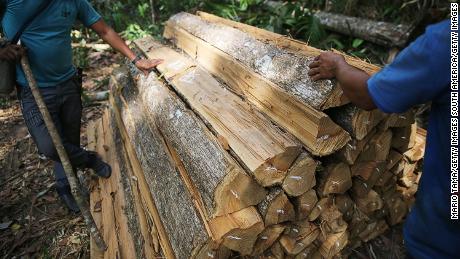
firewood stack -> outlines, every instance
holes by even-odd
[[[167,22],[164,35],[170,44],[164,45],[149,37],[135,41],[133,47],[148,58],[166,60],[146,77],[123,65],[111,77],[111,108],[98,125],[91,125],[89,132],[90,146],[114,164],[114,176],[108,180],[100,180],[91,193],[92,211],[109,244],[109,250],[104,253],[93,250],[94,256],[133,258],[154,258],[159,255],[168,258],[228,258],[235,255],[268,258],[333,258],[346,257],[352,249],[376,237],[403,220],[413,202],[420,174],[420,161],[423,157],[425,133],[415,125],[412,110],[402,114],[385,114],[376,110],[364,111],[350,104],[334,80],[313,81],[307,76],[308,65],[320,51],[302,43],[277,34],[203,13],[196,15],[181,13],[174,16]],[[345,57],[349,63],[371,74],[380,68],[350,57]]]

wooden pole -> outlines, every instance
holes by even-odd
[[[78,187],[78,183],[67,153],[63,145],[54,123],[39,90],[31,69],[28,58],[25,54],[21,59],[21,64],[30,88],[44,121],[63,166],[65,173],[70,185],[71,191],[81,211],[87,226],[97,245],[101,250],[105,251],[107,247],[98,229],[90,212],[89,206],[82,196]]]

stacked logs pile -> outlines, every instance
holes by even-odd
[[[413,201],[420,175],[420,162],[424,149],[424,132],[415,125],[412,110],[402,114],[385,114],[378,111],[364,111],[350,104],[334,81],[312,82],[307,74],[309,64],[320,51],[283,36],[204,13],[196,15],[181,13],[172,17],[166,24],[164,35],[170,44],[164,45],[149,37],[134,41],[133,47],[148,58],[160,58],[166,61],[146,77],[124,65],[111,77],[111,107],[100,123],[90,126],[88,139],[91,146],[112,163],[115,176],[108,180],[100,180],[91,193],[92,211],[110,247],[104,254],[92,249],[95,256],[131,258],[154,258],[159,255],[168,258],[226,258],[236,255],[270,258],[329,258],[347,256],[353,248],[374,238],[404,219]],[[349,63],[371,74],[380,68],[347,56]]]

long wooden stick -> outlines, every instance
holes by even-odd
[[[62,141],[53,122],[53,121],[45,103],[39,90],[29,63],[28,57],[25,54],[21,59],[21,64],[34,98],[41,113],[54,145],[57,151],[64,169],[65,173],[70,184],[71,191],[81,211],[87,226],[98,247],[102,250],[106,251],[107,247],[98,229],[90,212],[89,206],[83,197],[78,186],[78,182],[74,172],[67,153],[63,146]]]

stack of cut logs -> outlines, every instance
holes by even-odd
[[[89,126],[88,137],[90,148],[96,150],[112,164],[114,174],[109,180],[98,180],[91,193],[91,210],[110,248],[105,253],[92,249],[92,257],[121,258],[226,258],[237,255],[267,258],[345,258],[352,249],[376,237],[404,219],[414,198],[421,172],[419,166],[424,151],[425,133],[415,125],[412,110],[402,114],[385,114],[378,111],[364,111],[350,104],[335,81],[327,80],[313,83],[307,74],[309,64],[320,51],[305,44],[274,33],[200,12],[196,15],[181,13],[174,16],[167,22],[164,35],[171,45],[164,45],[149,37],[135,41],[132,47],[149,58],[166,60],[147,77],[124,65],[111,77],[111,107],[99,122]],[[347,56],[348,63],[372,74],[380,68]]]

